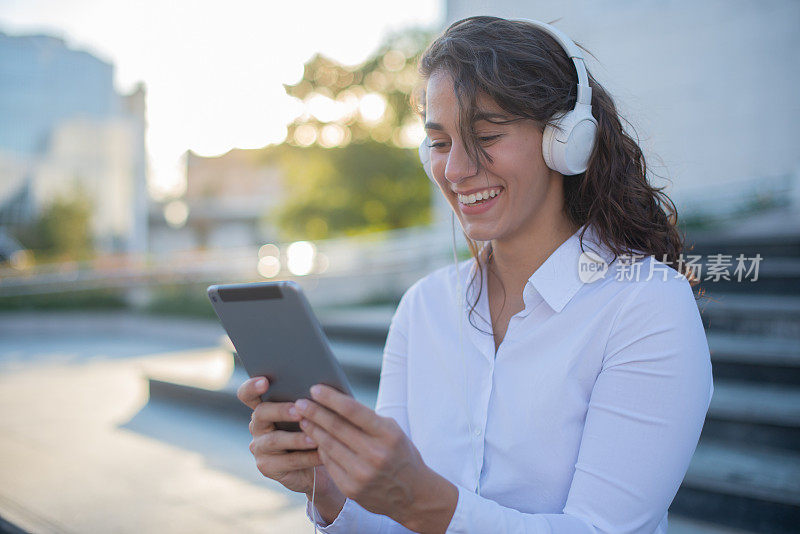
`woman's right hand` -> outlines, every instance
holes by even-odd
[[[333,485],[321,461],[314,442],[303,432],[290,432],[276,429],[274,422],[298,422],[302,418],[298,415],[292,415],[289,410],[295,405],[291,402],[262,402],[260,396],[267,391],[269,384],[265,377],[254,377],[244,382],[237,391],[237,398],[253,410],[249,428],[253,439],[250,444],[250,450],[255,458],[257,467],[263,475],[277,481],[292,491],[311,494],[314,477],[313,467],[316,466],[316,492],[325,491],[329,485]],[[293,450],[298,452],[287,452]]]

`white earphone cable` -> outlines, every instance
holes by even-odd
[[[312,494],[311,505],[312,503],[312,520],[314,527],[314,533],[317,534],[318,530],[317,529],[317,517],[315,505],[315,500],[316,478],[316,466],[312,466],[313,471]]]

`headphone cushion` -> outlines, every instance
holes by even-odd
[[[579,174],[585,171],[595,143],[597,128],[597,122],[591,114],[590,109],[579,107],[572,111],[556,115],[551,123],[547,125],[543,134],[542,147],[544,160],[548,167],[566,176]]]
[[[429,179],[435,183],[435,181],[432,173],[430,155],[430,148],[428,144],[429,140],[427,136],[421,143],[419,147],[419,156],[425,172]]]

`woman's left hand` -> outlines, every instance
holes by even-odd
[[[421,520],[427,526],[426,531],[444,531],[449,523],[456,506],[458,494],[457,488],[426,465],[417,449],[394,419],[380,416],[354,399],[328,386],[319,384],[311,388],[312,400],[302,399],[295,403],[296,410],[304,418],[300,421],[301,429],[317,443],[319,454],[330,476],[341,491],[369,511],[389,516],[407,527],[412,522],[418,527]]]

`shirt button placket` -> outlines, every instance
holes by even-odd
[[[488,359],[488,374],[483,378],[481,400],[481,406],[478,413],[478,418],[473,429],[473,437],[470,439],[474,439],[480,460],[476,475],[477,479],[480,480],[484,465],[483,461],[485,449],[485,443],[483,437],[488,414],[489,404],[493,385],[494,359]],[[493,349],[493,340],[491,348]],[[477,480],[476,482],[476,490],[477,488]]]

